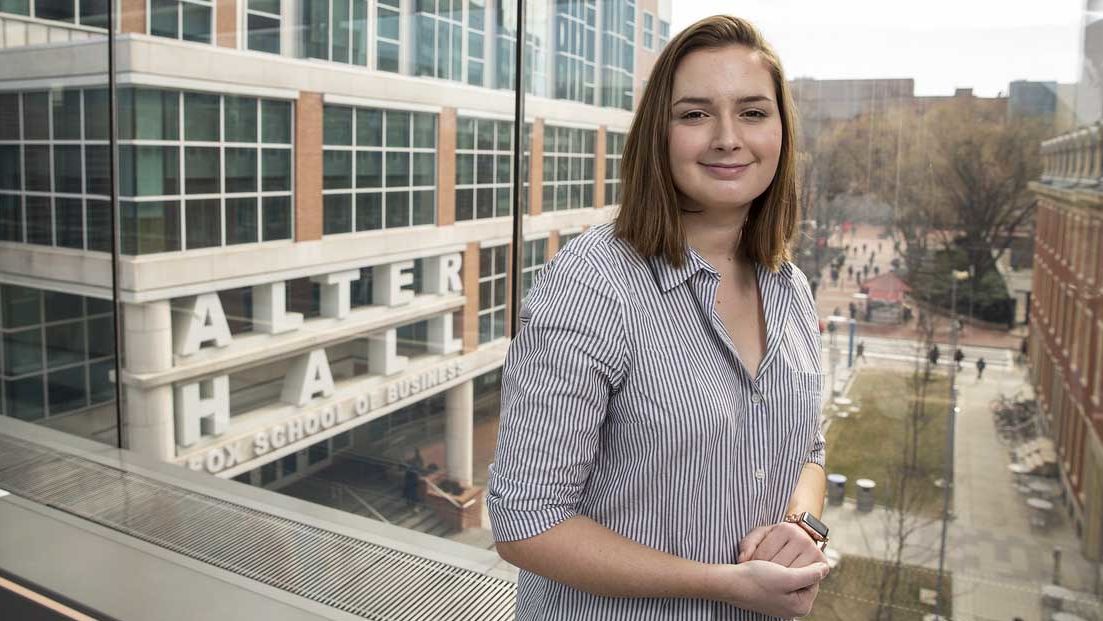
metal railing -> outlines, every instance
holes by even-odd
[[[1044,141],[1040,144],[1043,162],[1042,182],[1067,187],[1082,187],[1103,188],[1103,123],[1096,123]]]

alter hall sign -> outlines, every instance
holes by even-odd
[[[367,389],[334,403],[311,407],[311,403],[334,396],[336,390],[324,346],[302,354],[293,360],[283,380],[280,400],[299,409],[292,415],[248,435],[181,458],[192,469],[217,473],[270,453],[457,378],[464,370],[457,359]],[[179,453],[206,438],[216,438],[227,433],[230,426],[229,375],[223,375],[174,386],[175,438]],[[208,344],[221,349],[233,341],[217,292],[187,298],[173,314],[173,340],[176,356],[189,357]],[[252,287],[254,332],[280,334],[302,329],[304,322],[302,314],[287,312],[284,280]],[[389,307],[403,306],[414,300],[412,260],[373,266],[373,303]],[[317,275],[310,279],[320,285],[322,318],[346,319],[350,314],[350,284],[360,278],[360,269]],[[397,332],[393,327],[370,337],[367,346],[368,374],[391,378],[406,371],[408,359],[397,354]],[[423,259],[423,289],[430,294],[462,293],[461,254],[454,253]],[[428,318],[428,351],[435,354],[448,354],[462,350],[462,341],[453,338],[453,311]]]

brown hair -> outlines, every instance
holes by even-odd
[[[630,244],[644,257],[661,256],[677,268],[682,266],[686,250],[685,236],[669,162],[668,134],[675,70],[682,59],[692,51],[742,45],[758,53],[773,78],[776,98],[782,124],[782,145],[777,169],[769,187],[752,201],[743,230],[741,245],[747,257],[775,271],[789,256],[789,243],[797,221],[795,129],[795,112],[779,58],[755,27],[748,21],[733,16],[715,15],[698,21],[675,36],[658,57],[628,133],[620,166],[622,185],[620,210],[615,220],[615,234]]]

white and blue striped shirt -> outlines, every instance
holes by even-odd
[[[508,542],[532,537],[579,513],[636,542],[681,557],[707,563],[735,563],[740,539],[755,527],[780,522],[804,464],[824,461],[824,443],[818,427],[821,389],[818,325],[811,293],[803,273],[787,262],[776,272],[757,267],[766,325],[767,346],[755,380],[747,374],[713,308],[720,274],[690,248],[683,268],[675,268],[662,258],[643,258],[606,225],[595,227],[563,248],[545,269],[520,311],[522,325],[503,367],[501,420],[495,461],[491,466],[487,501],[495,540]],[[706,600],[604,598],[521,570],[516,600],[519,620],[764,620],[770,617]]]

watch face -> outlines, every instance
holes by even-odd
[[[809,513],[805,512],[801,517],[802,521],[818,534],[822,538],[827,538],[829,530],[827,526],[819,520]]]

